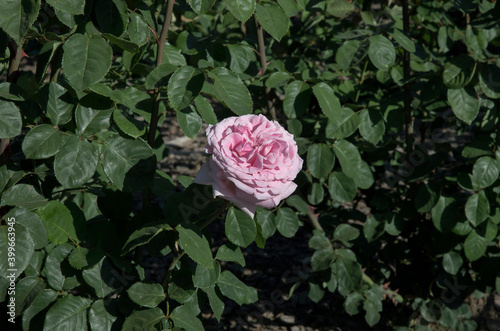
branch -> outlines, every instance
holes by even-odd
[[[413,146],[413,127],[411,113],[411,91],[410,84],[408,81],[410,74],[410,53],[406,50],[404,50],[403,65],[404,77],[405,81],[404,90],[404,101],[405,123],[405,147],[407,155],[412,152]],[[403,14],[403,28],[405,33],[409,34],[410,28],[409,13],[409,9],[408,0],[402,0]]]
[[[156,67],[160,66],[163,62],[163,57],[164,49],[168,34],[169,28],[172,18],[174,4],[176,0],[167,0],[167,11],[165,15],[165,20],[163,24],[159,40],[158,41],[157,50]],[[160,93],[159,89],[155,89],[153,108],[150,125],[150,129],[148,137],[148,144],[153,147],[158,124],[158,115],[160,100]]]
[[[260,63],[261,63],[261,70],[260,75],[264,75],[267,70],[267,63],[265,49],[264,36],[263,29],[258,20],[255,14],[254,15],[255,24],[256,26],[258,43]],[[265,94],[267,98],[267,109],[270,113],[273,120],[276,120],[276,115],[270,95],[270,88],[267,87],[265,90]]]
[[[19,68],[20,62],[23,56],[23,51],[22,47],[24,43],[25,40],[24,37],[16,48],[16,44],[12,40],[9,44],[9,48],[11,53],[10,58],[8,74],[7,81],[12,83],[16,83],[19,73]]]

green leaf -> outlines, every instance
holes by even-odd
[[[23,330],[30,330],[30,324],[32,319],[39,313],[49,306],[51,302],[52,302],[57,298],[58,294],[57,292],[51,289],[45,289],[36,295],[33,301],[30,305],[24,312],[22,316],[22,322]]]
[[[332,247],[329,246],[315,251],[312,256],[311,259],[311,268],[315,271],[320,271],[328,269],[333,261],[335,260],[335,255],[333,252]]]
[[[13,220],[6,219],[7,226],[0,226],[0,276],[6,277],[14,274],[15,278],[19,277],[28,265],[34,253],[35,245],[34,241],[29,231],[23,226],[14,222],[13,226],[9,223]],[[14,247],[15,256],[12,260],[12,247]],[[9,233],[15,233],[15,236],[9,235]],[[11,246],[13,241],[16,246]]]
[[[390,35],[406,50],[411,53],[415,53],[416,52],[416,48],[415,44],[407,34],[401,30],[396,28]]]
[[[12,102],[8,101],[0,100],[0,138],[11,138],[20,135],[22,126],[22,120],[20,112],[17,106]]]
[[[342,18],[346,16],[351,12],[354,10],[354,6],[350,1],[346,0],[333,0],[328,3],[327,8],[326,7],[327,12],[336,17],[341,18]]]
[[[358,292],[354,292],[350,294],[349,294],[345,300],[344,303],[344,307],[346,311],[350,316],[355,315],[359,313],[359,307],[361,303],[363,300],[362,294]]]
[[[155,68],[147,75],[145,85],[147,89],[152,89],[163,86],[168,84],[167,78],[178,69],[178,66],[173,65],[169,63],[165,63]]]
[[[50,125],[46,124],[42,124],[35,127],[27,133],[23,141],[22,146],[23,152],[27,159],[43,159],[48,158],[56,154],[66,142],[70,136],[61,132]]]
[[[67,78],[71,86],[77,90],[81,91],[96,83],[104,77],[108,71],[111,65],[112,51],[111,47],[100,37],[95,35],[91,36],[79,34],[74,34],[64,43],[63,48],[64,52],[63,56],[62,65],[63,71]]]
[[[47,115],[50,119],[53,125],[57,126],[65,124],[72,119],[72,113],[74,108],[74,104],[71,96],[69,92],[62,86],[53,82],[51,82],[43,87],[40,94],[40,100],[42,108],[47,110]]]
[[[189,106],[199,93],[201,91],[205,78],[202,72],[198,69],[188,66],[184,66],[175,71],[169,81],[167,90],[170,103],[174,110],[180,110]]]
[[[211,9],[215,2],[215,0],[188,0],[188,2],[191,7],[197,14],[201,15],[207,12]]]
[[[310,87],[305,83],[301,81],[292,81],[287,87],[285,93],[285,97],[283,101],[283,109],[286,115],[290,118],[298,118],[302,117],[309,107],[311,96],[312,91]]]
[[[6,221],[11,218],[14,218],[17,224],[19,224],[26,228],[29,232],[35,243],[34,249],[40,249],[44,247],[48,242],[48,238],[46,229],[43,222],[37,214],[25,208],[21,207],[17,207],[9,211],[5,216]]]
[[[256,226],[254,220],[251,218],[244,212],[238,209],[231,207],[227,213],[225,224],[225,232],[228,239],[233,243],[242,247],[246,247],[252,243],[255,239],[257,232]]]
[[[222,313],[223,313],[224,309],[224,302],[219,290],[214,286],[212,286],[204,290],[208,297],[210,306],[217,320],[220,321]]]
[[[491,98],[497,99],[500,98],[500,67],[493,65],[487,65],[482,68],[479,76],[481,88],[485,95]]]
[[[456,252],[452,251],[443,255],[442,262],[443,269],[450,274],[455,275],[457,274],[463,264],[463,260],[460,254]]]
[[[360,286],[362,278],[362,271],[360,265],[356,262],[354,254],[350,250],[346,249],[338,249],[336,252],[337,258],[333,266],[334,266],[338,281],[339,290],[341,294],[353,291]]]
[[[0,28],[11,37],[13,38],[16,44],[20,44],[21,40],[26,34],[37,18],[41,5],[41,0],[14,0],[12,1],[3,1],[1,8],[2,15],[0,15]]]
[[[125,39],[120,38],[108,33],[103,33],[102,36],[115,45],[119,47],[123,50],[135,53],[138,51],[139,47],[138,45],[132,42]]]
[[[358,50],[360,46],[360,42],[357,40],[346,40],[337,50],[335,56],[335,60],[339,66],[340,69],[346,70],[350,68],[351,64],[354,59],[354,56]]]
[[[203,234],[190,228],[185,228],[181,226],[177,226],[176,229],[179,234],[179,242],[181,246],[186,252],[190,258],[197,263],[203,266],[208,269],[212,269],[214,267],[213,262],[213,258],[209,243]]]
[[[113,325],[117,318],[116,316],[111,315],[102,299],[99,299],[93,303],[89,311],[88,316],[89,322],[92,330],[111,330]]]
[[[326,134],[327,138],[331,138],[340,139],[346,138],[350,136],[355,132],[358,127],[360,123],[360,118],[358,114],[354,112],[349,108],[344,107],[341,111],[338,121],[329,120],[326,129]]]
[[[288,32],[290,21],[289,17],[285,13],[279,6],[272,4],[264,4],[266,5],[257,4],[256,9],[257,18],[263,29],[269,33],[272,37],[278,41]]]
[[[193,282],[194,286],[205,289],[214,286],[220,275],[221,270],[220,265],[215,259],[213,262],[214,267],[212,269],[208,269],[201,265],[197,263],[195,272],[193,276]]]
[[[477,231],[472,231],[467,237],[464,243],[464,251],[467,258],[471,261],[477,260],[483,256],[487,249],[488,242],[486,238],[478,234]]]
[[[66,143],[56,155],[54,162],[54,169],[55,175],[59,182],[66,188],[74,188],[84,184],[93,176],[96,170],[98,161],[98,154],[96,149],[84,138],[78,138],[75,136],[71,136]]]
[[[349,177],[343,172],[335,172],[330,175],[328,183],[328,188],[332,199],[335,203],[340,204],[346,202],[352,201],[356,195],[357,191],[356,183],[353,179]]]
[[[486,156],[480,158],[475,162],[472,173],[472,178],[473,184],[480,188],[485,188],[491,186],[498,178],[499,174],[499,170],[496,162],[493,158]]]
[[[112,293],[116,291],[117,288],[123,286],[116,278],[119,274],[113,266],[109,259],[105,257],[97,264],[91,268],[83,270],[82,276],[86,283],[92,287],[95,291],[95,293],[99,298],[103,298]]]
[[[252,111],[253,103],[249,92],[246,86],[236,74],[225,68],[220,67],[214,69],[209,73],[209,77],[214,81],[214,87],[221,99],[227,106],[231,110],[238,115],[250,114]]]
[[[323,187],[324,186],[319,183],[315,182],[313,182],[311,188],[311,190],[307,197],[308,198],[308,202],[313,205],[316,205],[322,202],[324,198],[324,191]]]
[[[282,9],[283,9],[287,16],[291,17],[296,16],[299,10],[295,0],[277,0],[278,3]]]
[[[271,88],[276,88],[285,85],[288,80],[292,79],[292,77],[289,73],[283,72],[274,72],[267,78],[265,82],[265,86]]]
[[[428,183],[421,186],[417,192],[414,202],[418,212],[423,213],[431,211],[438,201],[440,195],[439,188],[436,184],[432,183]]]
[[[333,236],[333,239],[336,240],[344,242],[350,241],[355,239],[359,237],[360,232],[358,229],[351,225],[347,224],[339,224],[335,229]]]
[[[94,10],[98,25],[99,25],[99,30],[104,33],[110,33],[116,36],[120,36],[125,31],[128,21],[127,6],[125,1],[119,0],[100,0],[94,4]]]
[[[432,209],[432,220],[436,228],[441,232],[447,232],[451,231],[457,222],[460,218],[459,213],[458,202],[454,198],[441,196],[436,204]]]
[[[208,99],[200,95],[195,98],[195,105],[198,112],[202,117],[204,121],[208,124],[215,125],[218,121],[215,113],[213,108]]]
[[[327,177],[330,172],[333,168],[335,160],[335,156],[331,150],[327,145],[323,144],[314,144],[309,147],[307,154],[307,163],[308,169],[312,176],[319,178],[323,178]]]
[[[374,214],[368,217],[363,227],[363,233],[368,242],[373,242],[379,238],[384,234],[385,230],[385,223],[388,219],[387,214]]]
[[[475,62],[470,56],[462,55],[452,58],[445,64],[443,72],[443,81],[446,87],[453,89],[457,89],[465,87],[471,80],[474,74],[476,66]]]
[[[73,15],[83,14],[84,13],[85,1],[83,0],[47,0],[47,1],[50,5],[56,9],[60,10]]]
[[[17,206],[24,207],[28,209],[32,209],[43,206],[47,204],[47,200],[36,191],[33,186],[26,184],[18,184],[11,187],[2,194],[0,202],[0,206],[10,205],[11,206]]]
[[[66,244],[59,245],[52,249],[48,255],[45,262],[44,268],[41,273],[47,280],[47,281],[51,287],[59,291],[63,289],[65,281],[65,277],[62,272],[61,268],[61,264],[66,258],[73,248],[74,246],[68,243],[64,243]]]
[[[217,282],[217,284],[224,295],[233,300],[239,305],[255,303],[258,300],[257,291],[252,287],[247,286],[242,282],[233,274],[229,271],[225,270],[227,271],[222,272]]]
[[[125,179],[128,173],[140,160],[148,158],[152,156],[153,152],[150,146],[141,139],[132,140],[123,138],[117,135],[113,135],[104,142],[101,149],[101,164],[102,162],[104,172],[107,176],[120,190],[123,189]]]
[[[141,46],[145,44],[148,38],[150,33],[149,29],[148,24],[143,16],[134,12],[130,12],[129,17],[128,34],[131,41],[137,45]]]
[[[360,116],[359,131],[363,138],[374,145],[377,145],[382,139],[385,132],[385,123],[381,114],[377,109],[365,109],[361,111]]]
[[[227,47],[229,53],[230,59],[229,68],[233,71],[237,73],[244,73],[248,68],[252,60],[255,60],[255,56],[252,49],[248,46],[244,45],[233,44],[229,44],[225,47]]]
[[[0,83],[0,98],[1,98],[13,101],[23,101],[25,100],[23,96],[23,91],[18,85],[10,83],[11,82],[4,82]]]
[[[370,38],[370,45],[368,50],[368,54],[371,61],[378,69],[384,71],[388,71],[394,64],[396,57],[396,53],[392,42],[385,37],[381,35],[376,35],[371,37]]]
[[[465,207],[465,214],[467,218],[471,223],[475,228],[484,221],[486,220],[490,213],[490,205],[488,199],[485,194],[484,191],[480,191],[480,192],[473,195],[467,200]]]
[[[287,238],[290,238],[294,236],[298,230],[299,226],[299,220],[295,212],[289,208],[285,207],[281,207],[278,211],[276,218],[276,225],[278,230],[280,234]]]
[[[139,246],[145,245],[151,241],[155,237],[163,231],[172,229],[171,227],[165,224],[148,223],[142,226],[133,232],[128,238],[122,250],[123,254],[125,254],[129,252],[133,249]]]
[[[222,0],[226,6],[237,19],[242,22],[246,22],[251,16],[254,13],[256,5],[256,1],[252,0]]]
[[[142,136],[146,131],[146,126],[143,121],[139,121],[125,113],[120,109],[116,109],[113,113],[113,119],[121,131],[122,131],[129,136],[133,138],[137,138]]]
[[[45,207],[40,208],[36,211],[44,223],[47,230],[48,238],[52,243],[59,244],[67,242],[69,237],[73,241],[78,241],[71,213],[65,205],[58,201],[52,200],[47,203]]]
[[[309,285],[308,297],[315,303],[319,303],[323,297],[325,292],[321,285],[319,284],[314,283],[310,282]]]
[[[80,296],[74,296],[70,294],[69,295],[58,299],[54,305],[48,311],[44,322],[43,329],[48,331],[55,330],[87,330],[87,317],[86,310],[91,306],[91,301]]]
[[[223,261],[235,262],[239,264],[243,267],[245,266],[245,259],[241,250],[239,247],[231,243],[226,243],[228,244],[223,245],[219,248],[217,252],[216,259]]]
[[[184,305],[178,307],[174,309],[170,315],[170,317],[173,321],[175,326],[183,329],[187,331],[195,331],[204,330],[203,323],[195,316],[197,315],[188,305]]]
[[[157,330],[156,326],[163,322],[165,316],[161,309],[156,307],[151,309],[141,310],[136,310],[130,315],[126,318],[123,324],[122,331],[134,331],[138,330],[147,331],[152,331]]]
[[[313,87],[313,92],[319,103],[321,109],[324,114],[332,121],[336,123],[341,122],[342,118],[342,108],[339,100],[335,95],[333,89],[324,82],[317,84]]]
[[[110,117],[113,112],[114,108],[106,109],[95,109],[79,105],[76,110],[75,115],[77,130],[76,134],[78,135],[89,136],[104,130],[108,129],[110,126]]]
[[[83,268],[87,268],[93,266],[99,262],[104,256],[104,252],[103,252],[98,248],[93,247],[89,249],[81,246],[76,246],[72,251],[69,257],[68,256],[68,261],[73,268],[80,270]]]
[[[478,114],[480,105],[479,99],[473,87],[465,87],[465,88],[455,89],[448,89],[447,94],[447,98],[450,105],[452,109],[454,114],[461,120],[468,124],[471,124]]]
[[[161,285],[157,283],[153,283],[135,282],[127,291],[127,292],[131,300],[137,304],[144,307],[153,308],[159,304],[165,299],[166,295]]]
[[[190,138],[194,138],[200,130],[202,125],[202,119],[195,110],[194,107],[191,106],[178,111],[177,112],[177,119],[180,126],[184,134]]]
[[[373,175],[370,168],[366,162],[362,160],[358,150],[353,144],[345,140],[338,140],[332,147],[332,148],[340,163],[343,171],[347,176],[353,179],[358,187],[365,189],[370,188],[374,181]]]

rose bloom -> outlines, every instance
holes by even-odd
[[[245,115],[238,117],[229,117],[215,125],[209,125],[206,133],[208,141],[204,151],[213,155],[201,168],[194,181],[199,184],[212,185],[214,198],[219,196],[233,203],[253,218],[257,207],[271,208],[275,207],[294,192],[297,186],[293,181],[302,167],[303,161],[299,156],[297,146],[292,135],[288,132],[277,122],[268,120],[264,115]]]

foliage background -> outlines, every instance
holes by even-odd
[[[313,251],[308,278],[298,280],[289,292],[304,283],[311,302],[319,302],[330,292],[345,298],[343,308],[350,315],[361,314],[369,327],[381,323],[388,327],[423,329],[438,325],[455,330],[476,330],[466,298],[496,291],[500,288],[498,232],[499,204],[498,100],[500,93],[498,3],[482,0],[385,2],[333,0],[249,0],[129,1],[21,0],[0,3],[0,60],[5,79],[0,85],[1,190],[0,295],[5,307],[9,296],[9,218],[15,218],[16,322],[25,329],[173,329],[202,330],[201,311],[208,306],[219,320],[228,298],[241,305],[258,301],[257,292],[237,278],[226,266],[232,263],[246,266],[241,249],[254,243],[262,248],[271,236],[293,237],[301,226],[311,235],[308,244]],[[261,113],[281,122],[295,137],[306,164],[297,179],[300,188],[274,211],[259,210],[254,221],[222,200],[212,200],[207,188],[192,183],[192,177],[178,177],[182,189],[156,166],[167,152],[158,131],[167,113],[175,115],[185,135],[192,138],[200,131],[203,122],[211,125],[228,116]],[[161,284],[148,279],[143,266],[143,251],[153,256],[166,256],[170,263]],[[227,243],[217,247],[211,237],[212,221],[223,222]],[[18,70],[24,53],[37,60],[36,72]],[[123,292],[116,281],[118,272],[132,281]],[[384,310],[397,312],[383,318]]]

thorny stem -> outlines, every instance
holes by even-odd
[[[157,46],[156,67],[160,66],[163,62],[163,58],[164,48],[172,18],[174,4],[176,0],[166,0],[167,9],[159,40]],[[153,148],[158,125],[159,113],[158,115],[161,100],[160,99],[160,91],[157,87],[154,92],[154,97],[153,108],[151,116],[150,127],[148,135],[148,144]],[[141,263],[143,252],[143,246],[139,246],[135,251],[135,255],[134,259],[137,264]],[[143,202],[143,206],[149,206],[151,201],[150,195],[148,191],[144,191]]]
[[[167,0],[167,11],[165,16],[165,20],[163,25],[157,47],[156,67],[160,66],[163,62],[163,57],[164,49],[172,17],[175,0]],[[155,91],[154,98],[153,111],[151,117],[150,129],[148,137],[148,144],[153,147],[158,124],[158,113],[160,101],[160,92],[158,88]]]
[[[365,63],[361,76],[359,84],[360,87],[363,84],[365,77],[366,70],[368,65],[368,61],[365,61]],[[358,89],[355,100],[355,103],[359,102],[358,101],[359,96],[361,91],[361,87],[360,89]]]
[[[403,297],[398,293],[388,288],[384,288],[384,292],[390,297],[388,298],[394,299],[396,302],[401,303],[404,301]],[[367,275],[366,275],[363,271],[362,276],[363,281],[370,285],[378,285]]]
[[[19,72],[20,60],[21,62],[23,51],[22,46],[23,46],[25,39],[23,38],[17,47],[12,47],[11,52],[14,50],[15,54],[13,57],[11,53],[11,55],[9,65],[8,75],[7,80],[8,82],[15,83],[17,79]],[[14,43],[13,40],[12,43]]]
[[[262,27],[258,21],[256,15],[254,15],[255,24],[257,32],[258,45],[259,51],[259,55],[261,66],[261,75],[264,75],[267,70],[267,63],[265,51],[264,35]],[[271,99],[269,94],[270,92],[270,88],[266,87],[265,92],[267,99],[267,109],[271,115],[272,119],[276,121],[276,113]]]
[[[403,65],[404,78],[406,81],[404,87],[404,101],[405,123],[405,148],[408,155],[412,151],[413,139],[413,120],[411,116],[411,91],[410,84],[408,80],[410,76],[410,53],[406,50],[404,50]],[[402,0],[403,14],[403,28],[405,33],[409,34],[410,29],[409,14],[409,9],[408,0]]]

